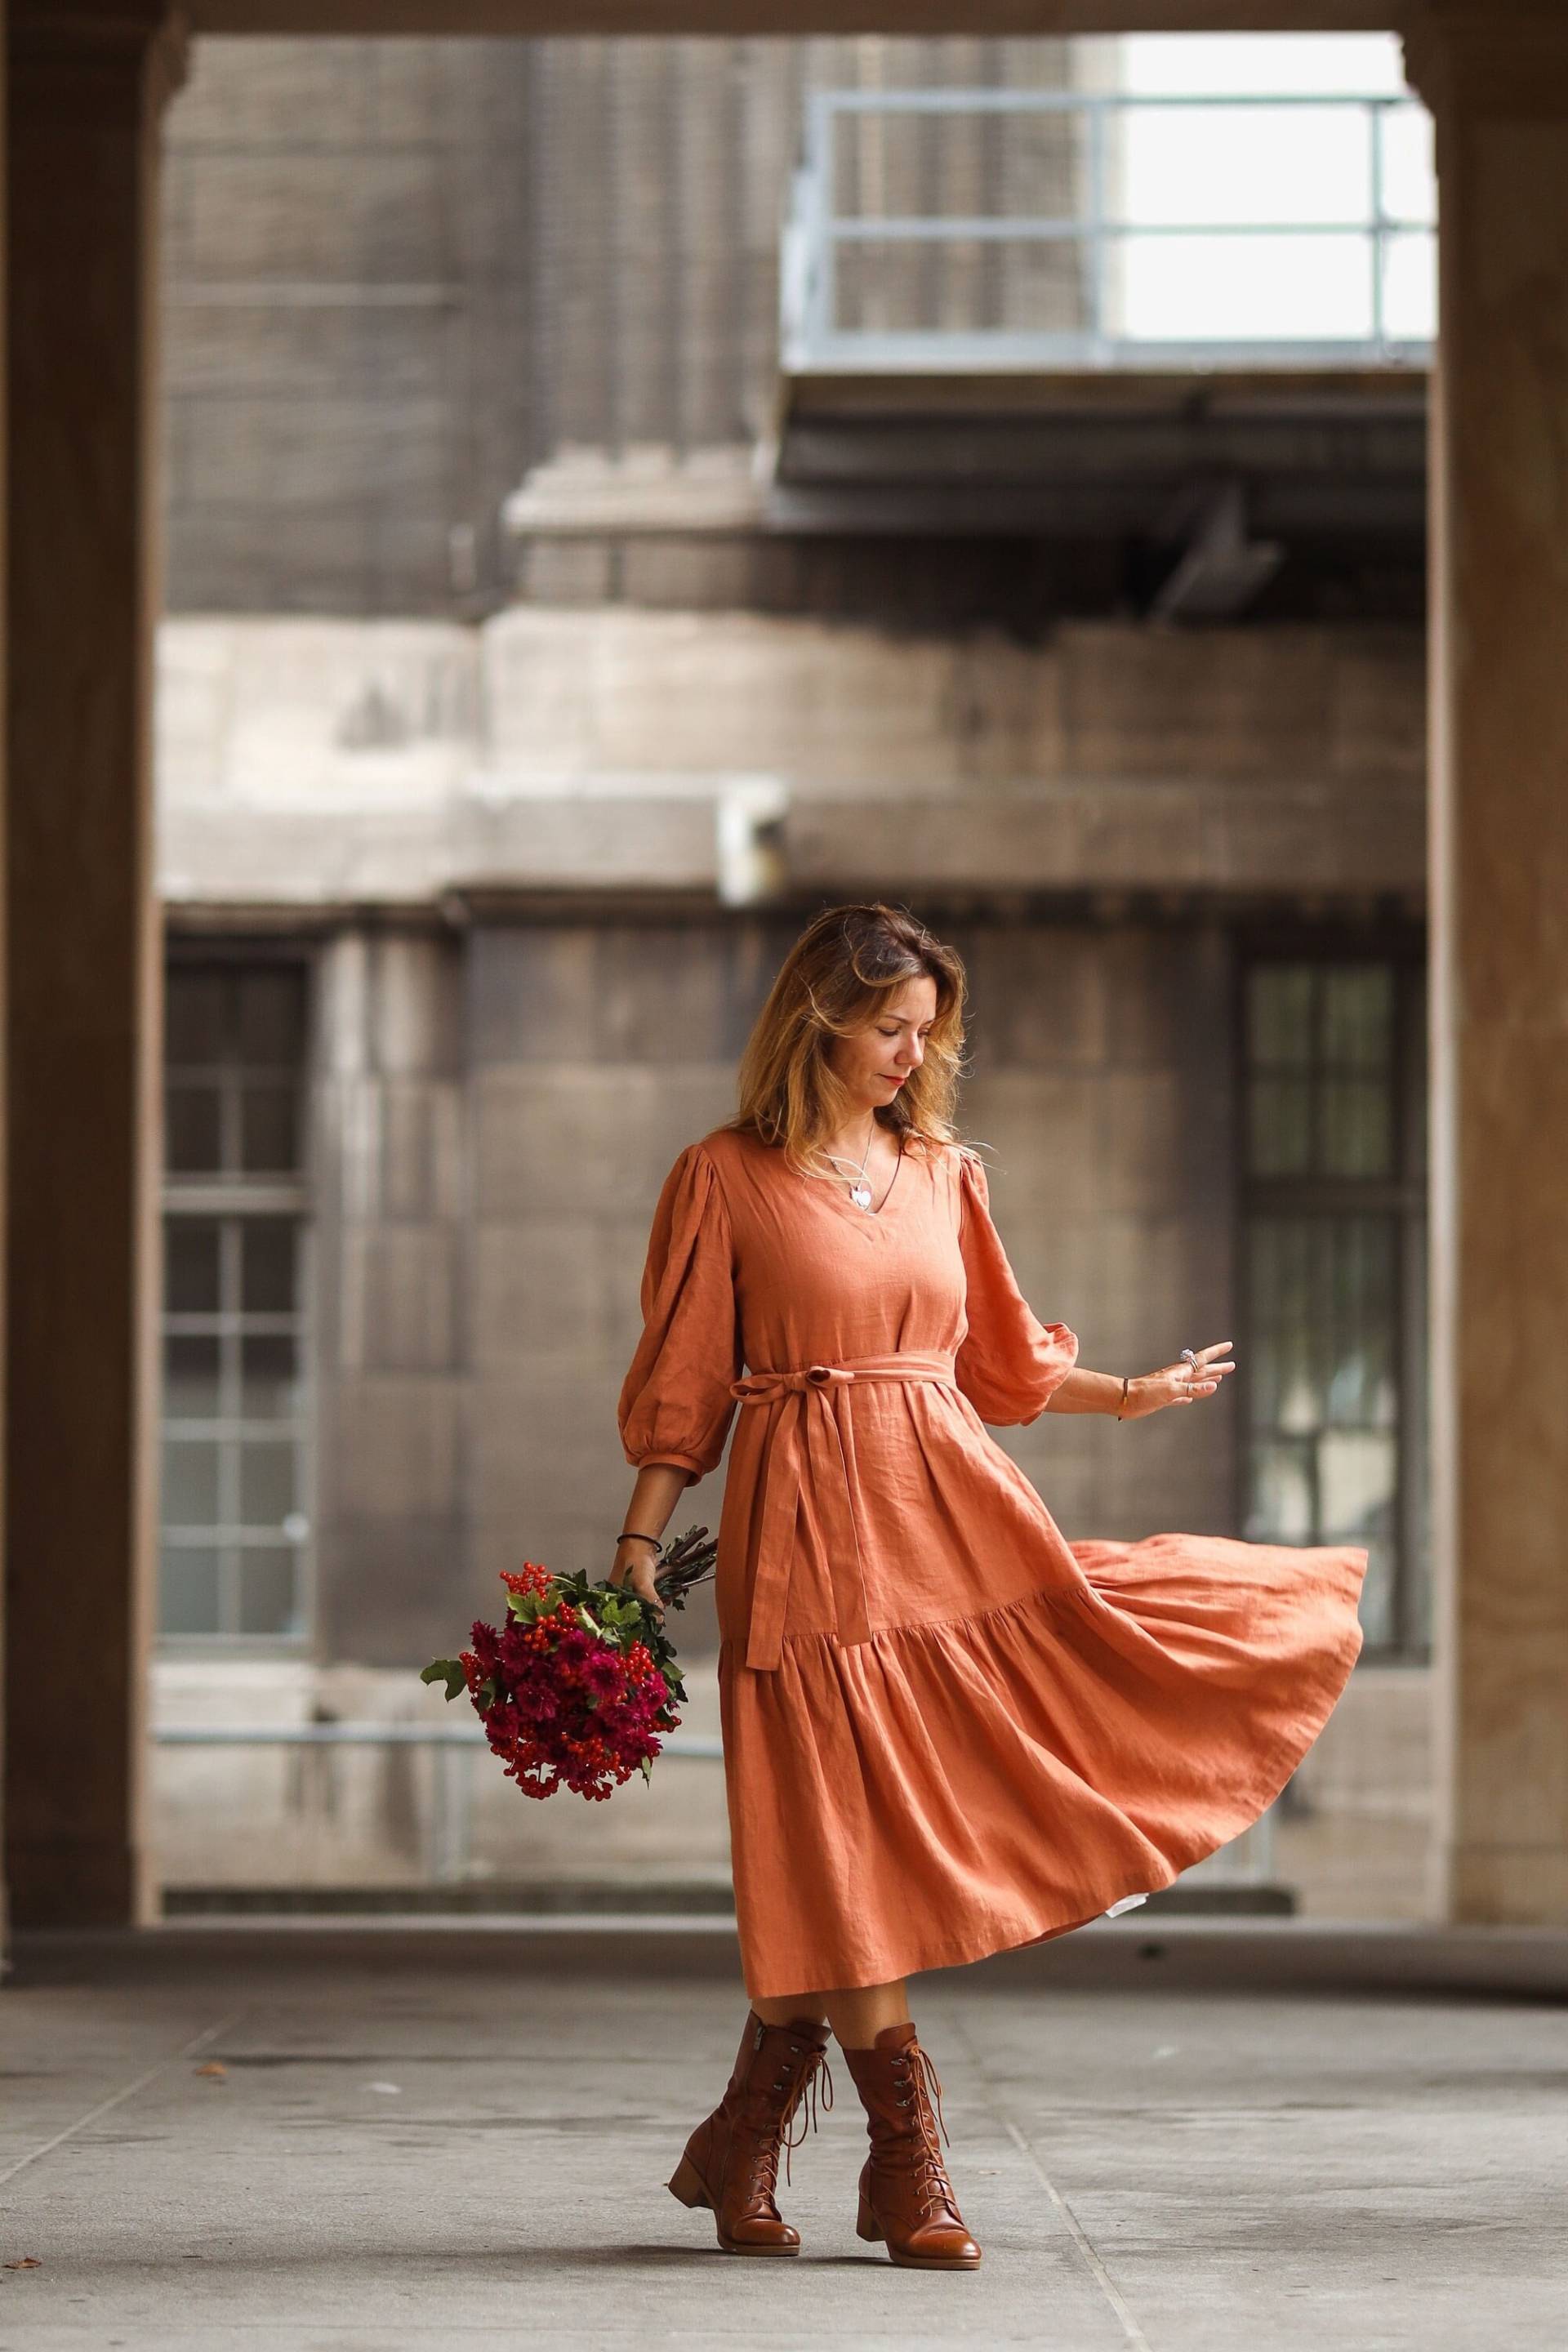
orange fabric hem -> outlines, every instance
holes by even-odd
[[[631,1465],[639,1470],[647,1466],[679,1466],[689,1473],[689,1483],[706,1475],[706,1465],[692,1454],[671,1453],[650,1453],[637,1457]]]
[[[1157,1893],[1252,1825],[1276,1799],[1319,1736],[1346,1686],[1364,1638],[1353,1604],[1362,1572],[1350,1578],[1350,1617],[1344,1631],[1313,1663],[1317,1672],[1299,1699],[1300,1711],[1289,1728],[1258,1741],[1252,1770],[1231,1797],[1220,1833],[1194,1839],[1187,1850],[1163,1855],[1160,1866],[1109,1879],[1102,1889],[1085,1888],[1066,1904],[1059,1895],[1040,1907],[957,1936],[933,1937],[916,1933],[828,1972],[828,1964],[808,1970],[809,1981],[750,1968],[742,1937],[742,1974],[749,1998],[769,2000],[885,1984],[937,1969],[962,1965],[1055,1938],[1092,1924],[1126,1895]],[[1077,1605],[1098,1597],[1090,1586],[1048,1585],[995,1607],[937,1623],[884,1629],[871,1637],[874,1643],[941,1633],[1064,1599]],[[801,1640],[833,1642],[833,1635],[806,1635]],[[1355,1548],[1346,1548],[1346,1558],[1365,1559]]]

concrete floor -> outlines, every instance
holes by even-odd
[[[1279,1930],[1195,1936],[1193,1965],[1133,1969],[1170,1945],[1121,1924],[1082,1931],[1010,1969],[994,1965],[924,1979],[914,2005],[943,2083],[952,2176],[986,2260],[973,2276],[896,2272],[852,2231],[861,2116],[840,2059],[836,2108],[796,2153],[783,2206],[805,2235],[800,2260],[763,2265],[719,2255],[708,2217],[681,2209],[662,2188],[687,2131],[721,2089],[744,2011],[725,1942],[616,1934],[170,1930],[126,1945],[25,1941],[0,2004],[0,2352],[371,2351],[664,2345],[910,2347],[1046,2343],[1065,2352],[1371,2352],[1555,2345],[1568,2319],[1568,2008],[1552,1994],[1337,1989],[1320,1937],[1315,1989],[1290,1967],[1215,1966],[1215,1951],[1282,1950]]]

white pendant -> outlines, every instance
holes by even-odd
[[[865,1210],[869,1210],[872,1195],[870,1188],[863,1184],[856,1184],[851,1189],[851,1197],[855,1204]]]

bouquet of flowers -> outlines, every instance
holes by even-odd
[[[687,1696],[660,1614],[630,1591],[524,1561],[521,1570],[500,1574],[508,1597],[505,1621],[499,1628],[477,1619],[471,1627],[472,1648],[424,1667],[421,1681],[444,1684],[448,1703],[465,1689],[485,1727],[488,1742],[524,1795],[543,1799],[563,1786],[590,1800],[604,1800],[638,1770],[647,1780],[665,1734],[679,1726],[676,1707]],[[661,1548],[655,1585],[668,1609],[680,1609],[690,1591],[713,1573],[718,1548],[704,1526]]]

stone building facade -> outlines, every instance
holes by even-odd
[[[1319,1908],[1420,1911],[1426,1831],[1423,1040],[1425,727],[1418,562],[1307,551],[1243,624],[1193,631],[1151,625],[1129,599],[1138,550],[1100,540],[1046,552],[1026,535],[770,529],[742,491],[776,373],[777,226],[804,88],[859,79],[1063,84],[1106,63],[1065,43],[476,43],[205,44],[171,118],[170,606],[160,652],[160,862],[170,959],[163,1721],[426,1719],[413,1666],[452,1643],[520,1555],[589,1564],[608,1551],[629,1481],[613,1423],[654,1192],[679,1146],[731,1110],[734,1063],[781,954],[817,906],[850,895],[902,898],[960,946],[974,989],[965,1130],[992,1147],[994,1201],[1026,1295],[1103,1369],[1137,1370],[1229,1336],[1245,1368],[1223,1410],[1125,1428],[1076,1417],[1001,1433],[1070,1537],[1181,1528],[1372,1542],[1367,1658],[1277,1828],[1275,1871]],[[163,1764],[166,1852],[176,1879],[406,1876],[431,1797],[409,1759],[214,1767],[237,1809],[270,1790],[240,1865],[171,1752]],[[505,1875],[657,1868],[666,1829],[696,1874],[722,1879],[724,1834],[710,1769],[674,1762],[650,1808],[582,1825],[484,1816],[474,1850]],[[687,1513],[716,1525],[719,1481]]]

